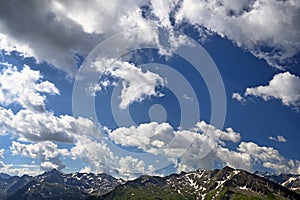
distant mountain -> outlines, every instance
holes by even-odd
[[[0,179],[7,179],[11,177],[10,175],[4,173],[0,173]]]
[[[126,199],[258,199],[300,199],[300,194],[288,189],[288,187],[294,190],[299,185],[299,176],[293,175],[258,173],[252,174],[243,170],[237,170],[227,167],[220,170],[205,170],[201,169],[187,173],[173,174],[165,177],[151,176],[142,176],[134,180],[125,182],[124,180],[115,178],[106,174],[80,173],[64,174],[56,170],[52,170],[35,177],[25,175],[21,177],[16,176],[5,178],[0,178],[0,200],[19,200],[28,199],[33,200],[37,199],[41,200],[72,199],[100,199],[104,200],[109,199],[121,200]]]
[[[99,195],[105,194],[106,193],[112,190],[118,185],[124,183],[124,180],[120,179],[117,179],[109,175],[104,173],[101,174],[85,173],[63,174],[55,169],[53,170],[45,173],[41,175],[36,177],[36,179],[40,182],[56,183],[73,187],[88,194]]]
[[[7,200],[16,200],[29,199],[33,200],[40,199],[38,200],[47,199],[62,199],[60,200],[69,199],[76,199],[81,200],[85,199],[89,196],[86,192],[81,191],[75,187],[70,186],[57,183],[41,182],[39,182],[35,180],[33,180],[17,191],[13,194],[8,197]]]
[[[15,176],[11,177],[7,179],[0,179],[0,199],[5,199],[12,195],[27,184],[28,183],[33,180],[33,177],[25,175],[21,177]]]
[[[221,170],[215,170],[209,171],[200,169],[200,170],[187,173],[175,174],[165,177],[161,177],[143,176],[137,179],[118,186],[111,192],[99,197],[89,197],[89,199],[95,199],[108,200],[112,199],[116,200],[129,199],[183,199],[252,199],[262,199],[260,200],[269,199],[291,199],[298,200],[300,199],[300,195],[278,184],[257,175],[241,170],[236,170],[226,167]]]
[[[20,177],[15,176],[7,179],[0,179],[0,199],[28,199],[32,200],[37,199],[84,199],[91,195],[95,195],[100,196],[108,192],[113,190],[116,186],[124,183],[123,179],[117,179],[109,175],[105,174],[80,173],[68,174],[64,174],[56,170],[52,170],[41,175],[35,177],[27,176],[27,175]]]
[[[288,174],[280,174],[264,172],[255,172],[255,174],[268,179],[279,184],[292,190],[299,193],[300,195],[300,175]]]

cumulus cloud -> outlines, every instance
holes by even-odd
[[[13,141],[10,148],[12,155],[25,157],[40,160],[39,165],[27,166],[23,166],[12,165],[1,162],[3,172],[19,174],[35,174],[40,171],[35,168],[39,166],[42,170],[61,169],[65,167],[62,160],[63,157],[70,157],[82,159],[91,165],[96,172],[111,172],[111,166],[115,169],[121,169],[116,172],[124,177],[122,173],[126,174],[126,178],[131,177],[135,174],[130,172],[132,167],[128,162],[133,161],[137,164],[143,161],[130,157],[120,157],[116,156],[103,140],[99,139],[100,133],[98,129],[90,119],[65,115],[55,116],[53,112],[46,110],[44,103],[47,97],[42,94],[59,94],[58,90],[53,83],[47,81],[43,81],[40,72],[32,70],[26,65],[22,70],[18,71],[15,67],[8,66],[2,70],[1,77],[1,94],[0,119],[1,135],[9,134],[19,141],[25,141],[28,143],[22,143]],[[74,146],[69,150],[59,148],[55,142],[71,143]],[[12,103],[21,106],[20,110],[12,111],[9,107]],[[0,157],[3,157],[4,149],[0,150]],[[35,169],[35,172],[28,172],[31,168]],[[44,109],[36,109],[37,106],[42,106]],[[141,174],[145,170],[138,169]],[[36,97],[40,101],[34,101]],[[32,102],[27,99],[33,98]],[[107,82],[102,84],[106,86]],[[127,163],[128,165],[120,166]]]
[[[55,116],[52,112],[46,110],[45,105],[46,96],[43,94],[59,94],[59,91],[52,82],[42,80],[42,76],[39,71],[30,69],[27,65],[19,72],[16,67],[9,66],[11,67],[4,68],[0,74],[0,106],[0,124],[2,135],[8,133],[13,134],[16,138],[27,141],[44,141],[48,140],[62,142],[73,142],[75,134],[93,134],[97,131],[93,122],[88,119],[80,117],[76,118],[66,115]],[[12,104],[19,105],[23,108],[14,113],[12,110],[6,107]]]
[[[0,107],[0,120],[1,118],[0,126],[5,133],[11,133],[16,137],[22,140],[27,141],[44,141],[48,140],[60,142],[67,142],[69,143],[74,141],[74,135],[79,134],[94,134],[97,130],[94,124],[91,120],[81,117],[75,118],[71,116],[67,115],[56,116],[51,112],[36,113],[29,110],[21,110],[15,114],[11,110]]]
[[[143,174],[146,172],[145,169],[145,164],[143,160],[139,160],[139,159],[128,156],[124,157],[121,157],[119,161],[120,168],[119,169],[119,173],[123,175],[124,176],[130,177],[132,176],[132,172],[134,172],[137,174]]]
[[[149,71],[143,72],[141,68],[136,67],[133,63],[118,61],[113,62],[112,60],[103,60],[94,62],[94,66],[100,73],[105,73],[113,77],[121,79],[122,88],[120,97],[121,101],[119,107],[122,109],[124,109],[134,102],[142,102],[145,98],[153,96],[162,96],[163,94],[156,90],[156,87],[164,86],[165,82],[164,79],[157,74]],[[91,91],[94,93],[101,90],[101,87],[98,85],[91,88]],[[102,85],[106,82],[102,83]]]
[[[94,123],[89,119],[80,117],[76,118],[72,116],[66,115],[55,116],[53,112],[47,111],[45,105],[46,98],[45,94],[59,94],[59,91],[54,84],[47,81],[42,80],[42,76],[39,71],[30,69],[28,65],[19,71],[14,67],[8,65],[2,71],[0,75],[1,84],[0,85],[0,119],[1,135],[9,134],[20,141],[37,142],[32,144],[26,144],[14,141],[12,143],[11,150],[13,155],[19,155],[40,160],[40,169],[47,170],[55,168],[60,169],[65,168],[60,157],[69,155],[67,149],[59,149],[55,142],[74,143],[76,140],[76,135],[94,135],[99,132]],[[20,174],[29,172],[30,167],[20,167],[2,163],[3,167],[5,171]],[[20,106],[20,110],[13,111],[8,107],[12,104]]]
[[[11,150],[13,155],[22,155],[22,156],[34,159],[38,159],[42,162],[41,163],[40,165],[43,170],[48,170],[55,169],[59,170],[65,167],[62,163],[60,156],[67,156],[69,153],[67,149],[59,149],[57,145],[52,142],[49,141],[32,144],[24,144],[17,142],[13,141],[12,143]]]
[[[219,145],[211,155],[214,159],[227,166],[229,166],[235,168],[242,169],[246,170],[251,171],[253,170],[252,161],[251,155],[247,153],[232,150],[220,146]]]
[[[21,71],[18,71],[16,67],[11,66],[6,68],[1,71],[0,76],[0,105],[7,106],[14,103],[20,105],[26,109],[31,109],[41,111],[45,110],[45,102],[46,96],[42,94],[58,95],[59,91],[54,84],[48,81],[42,81],[42,76],[39,71],[35,70],[31,70],[29,66],[25,65]]]
[[[0,11],[1,32],[0,33],[0,48],[4,49],[8,52],[15,50],[20,52],[28,56],[33,56],[38,62],[45,61],[64,71],[68,72],[72,77],[76,71],[75,66],[77,61],[76,54],[85,56],[100,42],[114,34],[132,28],[153,27],[153,22],[143,18],[140,7],[148,2],[146,1],[133,1],[125,2],[118,0],[110,1],[109,3],[95,0],[88,2],[80,1],[76,2],[70,1],[60,1],[42,2],[34,0],[26,2],[3,2]],[[147,35],[152,38],[152,34],[144,34],[141,38],[145,39]]]
[[[184,22],[189,22],[190,24],[197,25],[204,27],[210,31],[231,40],[240,47],[245,48],[257,57],[265,59],[270,65],[281,69],[285,67],[286,63],[293,62],[293,57],[298,53],[300,48],[299,23],[300,4],[295,0],[281,1],[255,0],[229,1],[221,0],[206,1],[184,0],[179,10],[176,14],[177,23]],[[269,48],[271,50],[265,50]]]
[[[246,102],[246,97],[251,96],[253,96],[260,97],[266,101],[270,100],[271,99],[277,99],[281,101],[283,105],[288,106],[298,111],[299,110],[300,102],[300,79],[298,76],[294,75],[289,72],[283,72],[274,75],[267,85],[261,85],[259,86],[246,88],[246,89],[243,95],[239,93],[233,93],[232,95],[232,99],[236,99],[238,101],[242,103]]]
[[[92,171],[91,167],[90,166],[86,166],[80,170],[80,173],[91,173]]]
[[[203,35],[203,28],[231,40],[239,46],[247,49],[256,57],[265,59],[269,64],[282,69],[287,62],[293,62],[293,58],[299,51],[300,46],[299,25],[299,12],[300,6],[296,0],[280,1],[255,0],[229,1],[220,0],[206,1],[186,0],[182,1],[174,0],[162,2],[155,0],[150,1],[142,0],[124,2],[120,0],[115,0],[108,2],[110,3],[94,0],[88,2],[60,1],[42,2],[35,0],[31,0],[25,3],[21,1],[11,2],[3,2],[0,11],[1,30],[0,35],[0,47],[8,52],[15,50],[34,57],[39,61],[46,61],[72,75],[75,74],[76,54],[86,56],[95,45],[116,33],[128,30],[133,28],[162,27],[169,31],[168,39],[173,49],[185,42],[184,38],[177,38],[174,33],[177,26],[187,22],[195,26]],[[133,42],[140,40],[155,42],[157,38],[157,32],[149,33],[147,31],[137,37],[132,35]],[[159,47],[161,54],[169,54],[166,49],[161,46]],[[170,21],[172,17],[176,18],[176,23]]]
[[[283,143],[287,142],[287,140],[284,136],[280,135],[279,135],[275,137],[271,136],[269,136],[268,139],[271,140],[279,142],[283,142]]]
[[[180,130],[176,131],[170,124],[166,123],[160,123],[154,122],[138,125],[140,126],[122,127],[117,129],[109,132],[109,135],[112,140],[118,144],[126,146],[134,146],[143,149],[144,151],[157,154],[162,152],[167,153],[171,155],[178,156],[185,151],[194,140],[215,140],[220,142],[220,140],[236,142],[240,141],[240,134],[233,131],[232,128],[227,128],[226,131],[223,131],[205,123],[206,122],[202,121],[197,123],[195,129],[191,130]]]
[[[177,4],[177,1],[169,1],[165,2],[142,0],[125,2],[120,0],[113,0],[108,3],[95,0],[88,3],[80,1],[78,2],[69,1],[63,2],[56,1],[54,4],[55,9],[60,13],[65,15],[70,19],[76,22],[83,27],[83,30],[88,33],[97,33],[103,35],[103,38],[108,38],[116,33],[126,32],[128,41],[135,44],[142,43],[155,43],[159,50],[160,54],[165,55],[171,55],[171,52],[186,41],[184,37],[177,37],[174,33],[169,18],[169,14]],[[168,40],[170,46],[167,48],[158,41],[158,34],[157,27],[163,27],[167,29],[170,34]],[[128,30],[137,28],[144,29],[139,31],[127,32]],[[154,30],[147,29],[152,26]],[[162,13],[162,8],[166,9]],[[146,6],[149,10],[145,11]],[[96,20],[89,20],[91,19],[98,19]]]
[[[4,155],[5,149],[0,149],[0,159],[3,159],[4,157]]]
[[[228,128],[224,131],[218,129],[202,121],[196,124],[194,130],[175,130],[167,123],[161,123],[153,122],[146,124],[142,124],[138,126],[132,126],[128,128],[122,127],[109,132],[110,138],[115,142],[124,146],[133,146],[141,149],[151,154],[165,156],[170,161],[177,165],[178,170],[190,170],[202,167],[209,168],[211,164],[207,164],[206,156],[208,153],[219,145],[221,146],[225,145],[224,141],[238,142],[240,139],[240,134],[235,132],[230,128]],[[181,158],[181,162],[177,163],[177,158]],[[205,159],[202,163],[201,159]]]
[[[9,164],[5,163],[2,161],[0,161],[0,172],[2,173],[6,173],[6,174],[22,176],[26,174],[26,175],[35,176],[40,174],[43,172],[40,166],[32,164]]]
[[[225,146],[225,141],[239,142],[241,138],[239,133],[237,133],[231,128],[227,128],[225,132],[217,128],[202,121],[197,124],[193,130],[175,130],[167,123],[160,124],[153,122],[127,128],[123,127],[109,132],[110,138],[118,144],[140,148],[146,152],[156,155],[160,155],[164,157],[174,164],[178,172],[193,170],[200,168],[212,168],[216,162],[236,168],[239,168],[251,171],[258,166],[262,166],[278,172],[291,173],[299,173],[300,162],[296,160],[290,160],[285,158],[275,149],[271,147],[260,146],[252,142],[241,142],[235,150],[231,150]],[[204,148],[210,148],[208,152]],[[204,156],[201,153],[206,152]]]
[[[217,146],[210,155],[213,159],[225,165],[230,166],[236,168],[244,169],[249,171],[253,171],[257,167],[264,167],[275,172],[299,174],[300,167],[300,163],[298,160],[294,160],[288,159],[284,157],[280,154],[278,150],[277,150],[272,147],[260,146],[253,142],[241,142],[238,146],[236,150],[231,150],[227,148],[221,146]]]
[[[170,19],[170,14],[171,12],[174,8],[177,5],[178,1],[165,1],[153,0],[149,3],[151,3],[152,12],[153,12],[155,16],[159,19],[159,23],[163,26],[161,27],[170,28],[172,27]]]
[[[19,155],[34,159],[39,159],[40,161],[39,165],[29,166],[21,166],[2,163],[4,168],[2,172],[13,174],[23,175],[24,174],[31,174],[36,175],[42,172],[41,170],[59,169],[63,169],[65,166],[62,159],[64,157],[69,157],[75,154],[76,149],[85,155],[91,152],[95,152],[95,148],[99,150],[97,156],[103,153],[100,148],[102,144],[98,143],[94,143],[97,145],[92,146],[90,141],[84,144],[84,146],[92,148],[90,152],[88,152],[78,149],[79,147],[75,146],[71,153],[66,149],[61,149],[53,142],[59,142],[75,144],[80,144],[85,141],[79,136],[84,135],[85,137],[97,135],[98,131],[93,122],[88,119],[79,117],[78,119],[71,116],[65,115],[57,117],[53,115],[54,114],[49,112],[43,113],[35,113],[25,110],[20,111],[15,115],[9,110],[5,110],[1,107],[2,111],[10,112],[11,118],[7,118],[7,116],[0,114],[1,121],[0,126],[9,133],[19,140],[29,141],[34,143],[22,143],[14,141],[13,140],[10,149],[13,155]],[[32,167],[36,171],[30,171]],[[95,159],[95,162],[100,160]],[[36,169],[40,167],[41,169]],[[92,156],[93,154],[88,155]]]
[[[113,0],[109,2],[105,2],[93,0],[88,3],[81,1],[75,2],[71,1],[67,1],[63,2],[59,1],[54,1],[54,8],[61,13],[65,14],[69,18],[73,20],[82,26],[84,30],[89,33],[102,33],[106,35],[124,31],[128,28],[139,27],[144,27],[148,25],[148,23],[142,16],[140,7],[148,2],[146,0],[142,0],[132,1],[125,2],[121,0]],[[92,19],[98,19],[96,20],[90,20]]]
[[[300,79],[298,76],[294,75],[289,72],[285,72],[274,75],[274,77],[269,82],[269,84],[264,86],[260,86],[249,88],[246,89],[245,95],[247,96],[251,95],[263,98],[266,102],[272,98],[279,99],[283,104],[284,105],[292,107],[296,109],[299,109],[300,103]]]
[[[108,133],[112,140],[118,144],[121,144],[125,146],[134,146],[142,149],[149,152],[153,152],[157,150],[157,147],[161,148],[166,146],[175,136],[173,128],[167,123],[160,124],[156,122],[152,122],[150,123],[142,124],[138,126],[132,126],[128,128],[126,127],[121,127]]]
[[[239,102],[244,103],[246,101],[244,97],[239,93],[236,92],[232,94],[232,99],[234,99],[238,101]]]
[[[108,173],[122,178],[129,179],[135,178],[140,175],[145,173],[149,174],[154,171],[150,171],[149,166],[147,166],[142,159],[133,157],[128,155],[116,155],[111,147],[108,142],[102,139],[93,139],[90,137],[83,135],[78,135],[74,147],[71,148],[70,153],[73,159],[80,159],[89,165],[84,170],[92,171],[95,173]]]
[[[15,51],[19,52],[21,56],[26,57],[30,57],[34,55],[33,50],[26,44],[21,44],[16,40],[12,38],[5,34],[1,33],[0,34],[0,48],[6,51],[6,54],[8,54],[11,52]],[[1,56],[3,60],[3,52],[1,52]]]
[[[290,160],[286,159],[285,162],[280,163],[276,163],[267,161],[263,163],[263,166],[267,168],[272,169],[277,172],[293,174],[299,174],[300,172],[300,162],[297,160]]]
[[[74,67],[76,63],[75,53],[86,55],[94,45],[100,40],[98,36],[84,32],[81,26],[77,23],[70,19],[64,14],[57,12],[54,2],[43,2],[32,0],[25,3],[21,1],[5,2],[4,1],[0,9],[1,33],[4,38],[6,45],[0,47],[6,50],[11,50],[11,46],[15,46],[17,51],[23,51],[27,54],[34,57],[38,62],[45,61],[54,65],[59,68],[64,70],[70,74],[74,74]],[[1,42],[3,39],[1,36]]]
[[[89,95],[94,96],[96,96],[96,93],[102,90],[102,88],[100,84],[89,84],[88,89],[88,91]]]
[[[225,129],[227,130],[223,131],[217,128],[212,125],[208,124],[204,121],[203,121],[196,123],[196,130],[200,131],[200,132],[208,135],[211,137],[219,138],[222,140],[227,141],[231,141],[235,143],[239,142],[241,138],[240,135],[241,134],[236,132],[230,127]]]
[[[253,164],[258,163],[262,164],[262,166],[272,169],[278,172],[299,174],[300,172],[300,162],[296,160],[290,160],[283,157],[277,150],[272,147],[259,146],[256,144],[252,142],[242,142],[237,149],[239,151],[243,153],[246,153],[250,155],[253,161],[252,162]]]
[[[100,173],[105,172],[109,173],[110,171],[110,167],[112,166],[116,166],[116,157],[114,154],[103,140],[99,141],[91,139],[91,138],[84,135],[83,136],[79,136],[76,143],[74,147],[72,147],[70,151],[72,156],[74,160],[75,159],[79,158],[92,165],[96,173]]]

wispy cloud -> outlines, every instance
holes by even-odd
[[[246,99],[245,101],[245,98],[239,93],[236,92],[232,94],[232,99],[234,99],[241,103],[245,103]]]
[[[283,142],[283,143],[287,142],[287,140],[284,136],[280,135],[279,135],[275,137],[271,136],[269,136],[268,139],[271,140],[279,142]]]

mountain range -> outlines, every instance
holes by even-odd
[[[134,180],[125,181],[106,174],[80,173],[65,174],[60,172],[55,169],[34,177],[26,175],[20,176],[10,176],[6,174],[0,173],[0,199],[7,200],[17,200],[28,199],[32,200],[55,199],[113,199],[117,200],[130,199],[224,199],[290,199],[300,200],[300,175],[284,174],[279,174],[263,172],[248,173],[247,171],[235,169],[228,167],[222,169],[208,170],[200,169],[189,172],[183,172],[163,177],[155,176],[148,176],[144,175]]]

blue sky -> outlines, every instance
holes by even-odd
[[[79,171],[100,173],[104,172],[124,178],[132,178],[142,174],[152,174],[159,175],[202,168],[218,168],[226,165],[251,171],[258,170],[289,173],[300,173],[299,137],[300,75],[299,65],[300,33],[298,20],[300,5],[295,1],[213,1],[209,2],[189,0],[160,2],[156,1],[139,1],[122,3],[116,0],[109,3],[95,1],[85,2],[44,2],[32,1],[27,7],[20,1],[4,4],[0,9],[0,42],[1,54],[0,70],[0,172],[21,175],[25,173],[35,175],[54,168],[67,172]],[[290,10],[283,15],[284,10]]]

